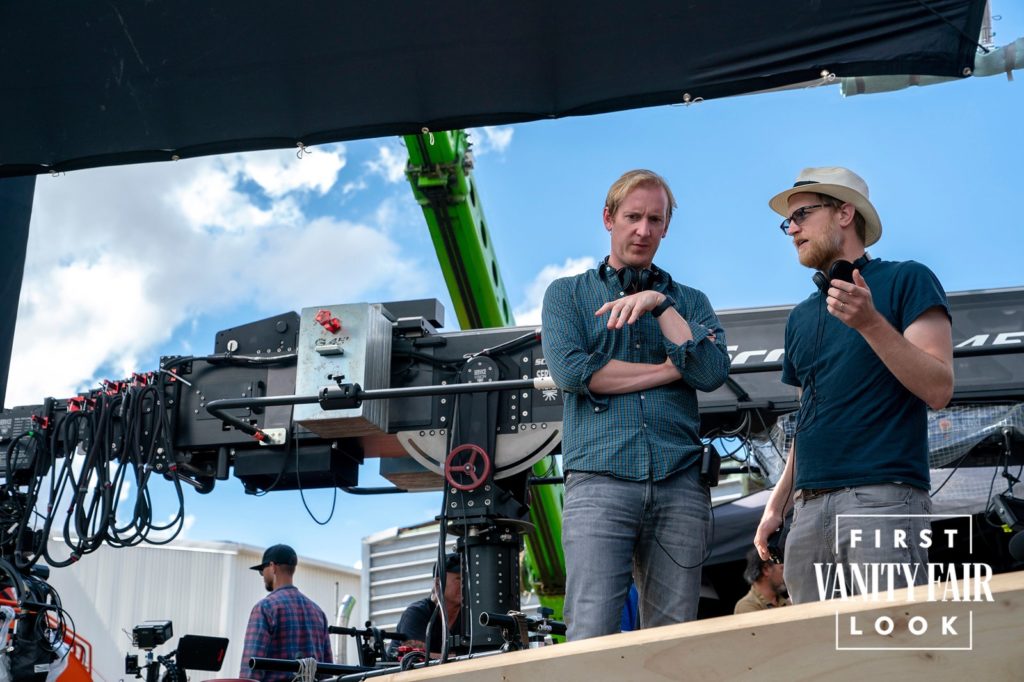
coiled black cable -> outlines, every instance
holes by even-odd
[[[33,474],[23,495],[26,502],[16,529],[14,560],[19,569],[26,569],[42,555],[52,567],[66,566],[103,545],[130,546],[145,542],[162,545],[174,539],[184,527],[184,493],[172,460],[166,455],[173,452],[169,417],[165,406],[167,386],[162,382],[124,387],[114,392],[101,391],[71,402],[68,410],[50,427],[47,439],[33,433],[15,440],[5,463],[8,487],[12,486],[12,455],[20,444],[29,443],[19,456],[32,456]],[[156,523],[151,485],[154,476],[171,479],[176,493],[176,508],[165,523]],[[56,526],[70,552],[66,557],[56,557],[45,542]],[[133,488],[134,500],[118,501]],[[46,510],[36,509],[45,498]],[[42,523],[32,523],[38,515]]]

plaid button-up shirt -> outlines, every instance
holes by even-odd
[[[247,626],[240,671],[240,677],[273,682],[291,680],[296,674],[270,671],[249,671],[248,660],[253,657],[288,659],[292,660],[311,657],[322,663],[332,663],[333,659],[327,627],[327,619],[322,609],[291,584],[276,589],[253,607]]]
[[[620,330],[607,330],[607,315],[598,317],[593,313],[605,303],[625,295],[612,269],[604,277],[597,268],[575,276],[554,281],[545,292],[542,317],[542,341],[546,363],[556,384],[564,391],[562,450],[565,470],[604,473],[628,480],[661,480],[695,462],[701,450],[696,390],[712,391],[726,382],[730,361],[726,348],[725,334],[707,297],[699,290],[672,282],[664,292],[676,301],[675,308],[689,324],[694,338],[678,346],[663,337],[657,320],[648,314]],[[588,385],[593,374],[613,359],[634,363],[662,363],[669,357],[683,376],[672,384],[626,394],[600,395],[591,392]]]

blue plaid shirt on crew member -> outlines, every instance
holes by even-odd
[[[557,386],[564,391],[562,450],[565,470],[610,474],[620,479],[660,481],[696,462],[701,450],[696,390],[712,391],[726,382],[730,361],[726,347],[725,334],[708,299],[701,291],[673,282],[663,291],[675,300],[675,308],[689,324],[694,338],[678,346],[663,337],[657,320],[646,313],[635,323],[620,330],[607,330],[608,314],[598,317],[593,313],[605,303],[625,295],[612,267],[602,264],[597,268],[609,268],[604,277],[598,269],[554,281],[545,292],[542,317],[542,341],[546,363]],[[613,359],[634,363],[663,363],[669,356],[683,377],[672,384],[626,394],[598,395],[589,391],[590,377]]]
[[[259,657],[296,660],[311,657],[322,663],[332,663],[333,659],[327,627],[328,622],[323,610],[291,584],[276,589],[256,604],[251,612],[246,631],[240,673],[240,677],[261,680],[267,682],[290,681],[296,674],[291,673],[264,671],[250,671],[248,664],[250,658]]]

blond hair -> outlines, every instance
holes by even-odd
[[[651,171],[643,169],[636,169],[624,173],[609,189],[606,199],[605,206],[611,216],[615,215],[619,207],[629,193],[638,187],[645,186],[661,187],[665,192],[668,202],[668,209],[666,217],[666,224],[670,221],[674,210],[677,206],[674,196],[665,179],[659,175]]]

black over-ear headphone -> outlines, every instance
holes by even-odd
[[[862,271],[866,263],[870,261],[870,255],[866,253],[852,263],[844,260],[838,260],[833,263],[830,268],[827,276],[820,271],[816,271],[811,279],[823,295],[827,293],[831,280],[836,279],[847,282],[853,283],[853,271],[857,269]]]
[[[629,266],[625,266],[617,270],[609,264],[609,256],[602,261],[600,271],[602,276],[606,277],[611,273],[615,273],[624,291],[632,293],[652,289],[658,291],[663,291],[668,288],[672,281],[671,275],[652,264],[650,268],[640,268]]]

